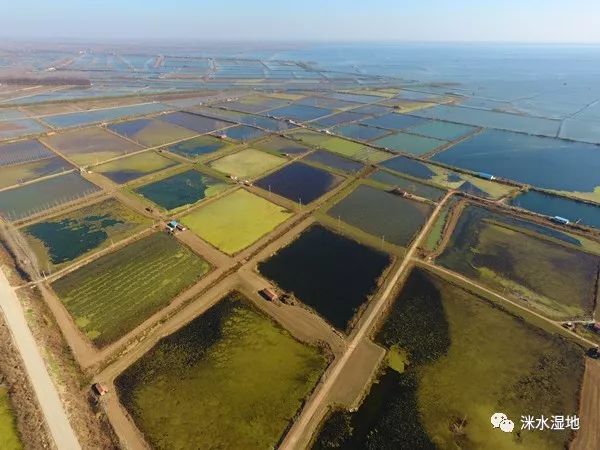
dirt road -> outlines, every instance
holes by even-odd
[[[412,262],[413,255],[430,228],[434,224],[441,209],[453,194],[451,190],[437,206],[421,231],[408,250],[402,263],[390,279],[385,289],[377,300],[373,308],[368,312],[368,316],[364,318],[342,356],[334,363],[331,370],[323,382],[315,391],[313,395],[308,401],[300,415],[285,438],[280,448],[284,450],[293,450],[302,446],[302,440],[313,433],[310,427],[311,423],[315,426],[313,418],[318,416],[319,411],[324,407],[329,394],[337,379],[355,350],[364,338],[368,337],[373,325],[380,315],[394,289],[396,284]]]
[[[0,270],[0,307],[5,317],[6,322],[11,332],[14,342],[20,353],[26,371],[35,392],[41,410],[57,448],[61,450],[77,450],[81,448],[67,417],[55,386],[51,379],[32,334],[26,322],[23,309],[14,291],[2,270]]]
[[[581,421],[579,430],[574,441],[570,446],[571,450],[583,450],[596,449],[600,448],[600,429],[598,426],[600,419],[600,361],[588,359],[587,358],[580,403],[579,416]]]

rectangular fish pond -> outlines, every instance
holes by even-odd
[[[319,198],[334,188],[342,182],[344,178],[322,169],[298,162],[294,162],[281,169],[257,181],[255,185],[263,189],[281,196],[298,203],[307,204]]]
[[[147,151],[96,166],[92,171],[100,173],[116,183],[123,184],[170,167],[178,166],[178,162],[163,156],[158,153],[151,151]]]
[[[261,274],[274,282],[283,290],[292,293],[301,301],[313,309],[340,331],[349,331],[353,319],[369,299],[378,286],[378,281],[391,261],[390,256],[378,250],[368,247],[334,232],[320,225],[313,225],[287,246],[281,249],[267,260],[258,264],[258,269]]]
[[[47,158],[19,164],[0,166],[0,189],[36,180],[36,179],[57,174],[75,169],[75,166],[58,156],[52,156]]]
[[[501,214],[482,207],[469,205],[463,211],[450,238],[448,245],[438,259],[440,264],[489,286],[498,291],[527,301],[527,306],[556,321],[590,318],[596,301],[598,277],[600,269],[600,256],[587,252],[575,238],[563,232]]]
[[[49,158],[57,155],[51,151],[37,140],[24,140],[0,146],[0,167],[26,163]]]
[[[600,202],[600,146],[597,145],[495,130],[488,130],[435,155],[432,159],[446,164],[478,172],[483,172],[550,190],[568,193],[578,197]]]
[[[118,134],[145,146],[152,147],[173,143],[177,141],[188,139],[197,135],[198,133],[183,127],[156,119],[139,119],[135,120],[108,125],[108,128]]]
[[[425,223],[433,209],[432,205],[408,199],[364,184],[358,186],[355,190],[331,208],[327,213],[331,217],[337,219],[379,238],[402,247],[407,247]]]
[[[531,190],[513,198],[510,205],[521,207],[537,213],[553,217],[558,216],[566,218],[570,221],[597,228],[600,228],[600,206],[570,199],[547,194],[540,192]]]
[[[0,216],[12,221],[20,220],[66,203],[78,200],[100,191],[98,187],[85,179],[78,173],[69,173],[0,192]]]
[[[396,133],[373,141],[372,144],[379,147],[387,148],[391,150],[418,155],[423,155],[429,153],[438,148],[447,144],[447,141],[405,133]]]
[[[311,148],[295,141],[278,136],[269,136],[263,140],[256,142],[253,144],[256,148],[278,153],[284,155],[300,155],[309,152]]]
[[[315,163],[318,165],[322,165],[328,168],[341,171],[347,173],[354,173],[358,172],[366,166],[359,162],[325,151],[318,150],[302,158],[302,161],[306,161]]]
[[[227,145],[224,141],[214,137],[206,135],[207,136],[201,136],[169,146],[168,151],[179,155],[189,159],[196,159],[204,155],[210,154],[222,149]]]
[[[379,377],[356,412],[335,410],[324,423],[313,444],[315,450],[338,448],[344,450],[361,450],[366,448],[423,449],[469,448],[487,450],[507,449],[560,450],[569,446],[571,430],[521,431],[521,416],[534,414],[549,417],[556,414],[573,415],[578,413],[579,391],[584,369],[584,356],[581,348],[559,335],[548,333],[503,309],[423,270],[414,269],[393,304],[385,321],[374,338],[389,352]],[[509,434],[491,427],[490,416],[496,412],[504,412],[515,424],[514,430]]]
[[[230,186],[224,181],[202,173],[195,170],[190,170],[153,182],[135,189],[136,192],[166,210],[173,210],[180,207],[193,204],[205,198],[213,196],[221,192]]]
[[[306,345],[296,340],[285,330],[262,313],[240,294],[234,292],[229,294],[214,306],[176,332],[162,339],[140,359],[122,373],[115,382],[119,398],[149,443],[156,449],[191,448],[251,449],[275,448],[306,398],[314,388],[327,364],[327,359],[318,348]]]
[[[142,216],[126,207],[115,199],[108,199],[70,212],[61,214],[30,225],[21,230],[36,255],[41,269],[48,273],[66,264],[74,261],[94,251],[102,249],[152,225],[152,220]]]
[[[58,151],[70,160],[82,166],[87,166],[97,164],[107,160],[133,152],[142,150],[142,147],[113,134],[101,128],[87,128],[81,129],[70,130],[50,136],[45,137],[41,140]]]
[[[292,212],[244,189],[238,189],[199,208],[182,218],[182,222],[189,227],[192,231],[215,247],[227,254],[234,254],[246,248],[255,242],[292,216]]]
[[[379,169],[369,176],[369,179],[387,186],[390,188],[397,188],[415,195],[424,198],[434,201],[439,201],[445,195],[446,191],[442,189],[405,177],[393,174],[387,171]]]
[[[363,141],[369,141],[383,137],[391,133],[390,131],[383,129],[361,124],[349,124],[335,127],[333,130],[334,133],[342,136],[348,138]]]
[[[82,332],[99,348],[114,342],[140,324],[153,314],[170,303],[172,299],[185,289],[193,285],[212,268],[210,264],[166,233],[158,232],[101,257],[53,282],[52,287]]]
[[[254,178],[283,164],[287,161],[285,158],[272,154],[251,148],[247,148],[240,151],[222,157],[212,161],[208,164],[211,168],[229,176],[234,176],[241,179]]]
[[[516,190],[517,188],[505,185],[478,177],[461,173],[442,167],[401,156],[393,158],[380,164],[387,169],[435,184],[446,188],[459,190],[477,196],[485,198],[500,198]]]

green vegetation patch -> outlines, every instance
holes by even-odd
[[[592,317],[600,257],[580,251],[569,239],[569,235],[562,236],[560,232],[530,223],[529,229],[526,221],[512,220],[480,207],[468,206],[459,219],[448,246],[438,260],[446,267],[482,282],[501,292],[526,301],[528,305],[550,318],[560,320]]]
[[[27,226],[23,231],[43,270],[49,272],[65,264],[73,261],[91,252],[108,246],[151,225],[151,220],[136,213],[114,199],[109,199],[104,201]]]
[[[336,153],[343,155],[356,160],[371,163],[377,163],[389,159],[392,155],[389,153],[374,149],[370,147],[351,141],[340,138],[314,132],[302,129],[291,132],[290,136],[317,147]]]
[[[106,255],[52,283],[53,288],[79,327],[94,344],[101,347],[114,342],[164,306],[181,291],[195,283],[210,270],[210,265],[174,238],[164,233],[156,233],[148,237],[139,240],[110,254]]]
[[[254,178],[282,165],[286,162],[285,158],[280,157],[254,149],[249,148],[239,152],[223,157],[214,161],[209,164],[212,168],[227,175],[234,176],[243,179],[250,178]]]
[[[557,335],[551,335],[496,306],[420,269],[414,269],[392,307],[388,317],[376,337],[377,342],[394,352],[401,348],[408,363],[402,372],[387,367],[357,412],[338,411],[327,420],[314,448],[330,448],[353,449],[376,448],[415,449],[454,448],[469,449],[504,449],[541,450],[566,448],[570,439],[570,430],[521,431],[520,420],[522,415],[551,416],[557,414],[572,415],[578,412],[578,393],[584,369],[583,349]],[[516,424],[512,433],[505,433],[491,427],[490,418],[495,412],[503,412]]]
[[[16,421],[8,393],[8,390],[4,387],[0,386],[0,448],[3,450],[19,450],[24,449],[18,432]]]
[[[292,212],[243,189],[238,189],[232,193],[216,200],[183,217],[181,221],[200,237],[227,254],[233,254],[247,247],[272,230],[291,216]]]
[[[96,167],[94,171],[100,173],[115,182],[121,184],[128,182],[176,165],[179,163],[154,152],[145,152],[134,155],[106,163]]]
[[[120,398],[152,446],[157,449],[192,448],[235,449],[263,449],[274,448],[307,396],[313,389],[327,365],[327,360],[318,349],[298,342],[286,331],[264,316],[239,294],[232,293],[183,328],[158,342],[151,350],[115,380]]]

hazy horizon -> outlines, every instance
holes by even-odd
[[[199,40],[217,42],[286,42],[293,43],[329,41],[341,43],[370,42],[443,43],[600,44],[600,27],[596,26],[600,13],[600,2],[592,0],[576,0],[567,3],[559,0],[530,0],[525,3],[517,0],[479,2],[474,0],[458,0],[451,3],[440,0],[397,2],[390,0],[374,0],[366,4],[351,4],[338,0],[323,2],[307,0],[299,4],[264,0],[249,2],[237,0],[215,4],[200,5],[190,0],[185,0],[169,5],[134,0],[124,3],[111,0],[85,2],[28,0],[19,3],[1,22],[0,36],[6,39],[23,40],[50,39],[54,40],[159,41]]]

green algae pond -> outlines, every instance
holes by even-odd
[[[208,197],[216,195],[230,186],[224,181],[199,172],[195,170],[189,170],[182,173],[177,174],[143,186],[139,187],[135,191],[159,206],[167,210],[172,210],[187,205],[193,204]]]
[[[330,209],[327,214],[333,218],[338,219],[386,241],[406,248],[424,224],[433,209],[431,205],[409,199],[366,185],[360,185],[351,193]]]
[[[600,256],[586,252],[581,242],[571,235],[533,223],[503,215],[478,206],[467,206],[463,211],[450,238],[448,245],[437,260],[441,265],[479,281],[505,294],[509,294],[527,303],[529,307],[552,319],[565,320],[590,318],[596,301],[596,288],[600,266]]]
[[[152,447],[158,449],[193,448],[236,449],[261,449],[274,448],[324,371],[328,361],[320,349],[300,343],[278,325],[260,312],[238,293],[230,293],[216,305],[173,334],[160,340],[152,349],[119,376],[115,382],[119,397]]]
[[[348,330],[354,317],[378,286],[378,280],[391,262],[390,255],[359,243],[336,233],[320,225],[313,225],[288,246],[280,250],[267,260],[259,263],[258,270],[264,276],[274,281],[282,289],[292,293],[301,301],[315,310],[339,330]]]
[[[414,269],[393,304],[385,321],[375,336],[375,340],[389,351],[379,378],[357,411],[335,410],[324,423],[313,445],[314,449],[428,449],[541,450],[566,448],[571,439],[570,430],[521,431],[520,416],[529,414],[550,416],[558,414],[577,415],[579,391],[584,369],[584,354],[580,347],[558,335],[547,333],[497,306],[421,269]],[[496,412],[503,412],[516,423],[512,433],[504,433],[492,428],[489,417]]]
[[[106,247],[124,238],[152,225],[152,220],[139,215],[114,199],[109,199],[101,202],[29,225],[22,230],[29,244],[35,253],[39,264],[44,271],[50,272],[89,253]]]
[[[205,136],[201,136],[185,141],[169,146],[168,149],[171,152],[190,159],[196,159],[204,155],[213,153],[225,147],[227,144],[220,139],[206,135]]]

